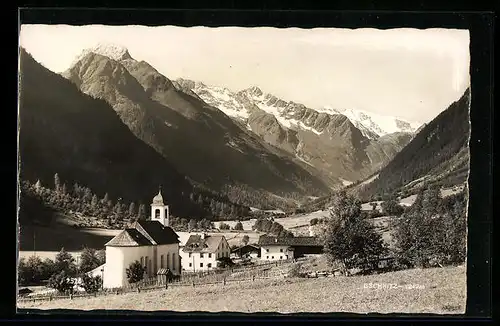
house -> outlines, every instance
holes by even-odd
[[[165,268],[170,269],[174,275],[180,274],[181,266],[179,252],[179,238],[175,231],[169,226],[169,206],[164,204],[160,189],[158,194],[154,197],[151,206],[151,215],[149,220],[135,222],[123,230],[107,243],[105,244],[106,250],[106,262],[102,268],[98,268],[92,272],[97,274],[102,273],[104,288],[114,288],[126,286],[128,282],[126,274],[126,270],[132,262],[139,261],[145,270],[144,278],[151,278],[156,277],[158,270]]]
[[[233,254],[241,258],[257,258],[261,256],[261,250],[259,245],[255,244],[248,244],[237,248],[235,248],[231,250],[231,254]]]
[[[227,241],[223,235],[208,235],[203,233],[201,234],[192,234],[190,236],[180,252],[182,263],[182,269],[189,272],[206,271],[211,270],[217,267],[217,259],[223,257],[230,257],[230,247]]]
[[[282,260],[299,258],[307,254],[321,254],[323,251],[323,245],[318,237],[299,237],[281,238],[264,235],[259,238],[259,245],[261,248],[261,260]]]

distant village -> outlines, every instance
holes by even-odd
[[[229,261],[236,261],[245,262],[250,260],[267,261],[278,261],[293,260],[308,254],[321,254],[323,249],[321,242],[315,236],[287,237],[261,235],[257,243],[247,243],[235,248],[231,249],[224,235],[190,232],[181,237],[170,227],[169,218],[169,207],[164,201],[160,190],[152,200],[150,218],[146,220],[138,220],[125,228],[105,245],[105,263],[88,273],[93,276],[102,276],[103,288],[120,288],[130,285],[126,270],[138,261],[144,270],[143,279],[161,278],[165,275],[178,276],[185,273],[207,272],[224,266]]]

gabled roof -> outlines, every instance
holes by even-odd
[[[148,246],[153,245],[145,236],[135,229],[125,229],[104,245],[107,246],[125,247],[138,246]]]
[[[246,244],[248,245],[244,245],[237,248],[232,249],[231,252],[236,252],[244,248],[259,250],[260,250],[260,246],[256,244]]]
[[[306,236],[300,237],[280,238],[264,235],[259,237],[259,245],[262,246],[284,246],[282,245],[289,246],[323,246],[323,244],[318,237],[304,237]]]
[[[145,236],[150,239],[151,242],[158,245],[179,243],[179,237],[172,228],[164,225],[158,221],[146,220],[148,221],[137,221],[131,225]]]
[[[159,221],[138,221],[133,223],[126,229],[121,232],[106,244],[104,246],[115,246],[119,247],[134,246],[147,246],[179,243],[178,236],[172,228],[163,226]]]
[[[202,239],[201,235],[191,235],[183,248],[183,252],[206,252],[211,253],[216,252],[219,246],[220,242],[224,239],[224,235],[206,235],[204,239]]]

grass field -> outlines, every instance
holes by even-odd
[[[189,312],[198,311],[222,312],[226,311],[241,312],[272,312],[289,313],[300,312],[413,313],[455,314],[464,312],[466,295],[466,267],[446,267],[448,268],[417,269],[367,276],[340,277],[311,279],[294,279],[262,280],[238,284],[229,282],[225,287],[219,284],[195,287],[171,287],[167,290],[156,290],[151,292],[133,293],[98,297],[57,300],[34,303],[19,303],[18,308],[96,310],[97,309],[114,309],[156,311],[164,310]],[[385,285],[392,285],[391,289]]]

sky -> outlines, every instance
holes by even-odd
[[[99,43],[109,43],[126,47],[133,59],[146,61],[170,79],[185,78],[204,82],[209,85],[222,86],[234,91],[256,86],[285,100],[301,103],[314,109],[328,106],[340,109],[355,109],[397,117],[413,122],[425,123],[431,120],[461,96],[470,83],[469,70],[469,34],[468,30],[446,29],[392,29],[388,30],[319,28],[311,29],[288,28],[284,29],[261,27],[257,28],[225,27],[214,28],[165,26],[161,27],[88,25],[84,26],[56,25],[21,25],[20,44],[39,62],[52,71],[59,73],[69,68],[75,59],[84,49],[93,47]]]

